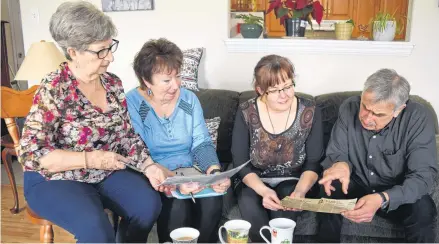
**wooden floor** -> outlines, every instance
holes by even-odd
[[[21,210],[19,214],[14,215],[8,210],[14,205],[14,201],[12,191],[9,185],[2,185],[1,188],[1,243],[9,243],[13,242],[20,243],[34,243],[39,242],[39,226],[33,224],[28,221],[23,208],[25,204],[22,187],[18,186],[18,190]],[[58,227],[59,226],[54,226],[54,241],[58,243],[61,242],[75,243],[76,242],[73,236],[68,232]]]

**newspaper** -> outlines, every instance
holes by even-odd
[[[163,185],[165,186],[170,185],[178,185],[186,183],[194,182],[199,183],[200,186],[209,186],[214,183],[225,179],[230,178],[238,172],[252,160],[248,160],[247,162],[240,166],[230,170],[217,174],[212,175],[198,174],[191,174],[187,175],[178,173],[179,171],[182,172],[194,171],[187,169],[179,169],[172,172],[177,172],[175,177],[169,177],[163,182],[158,186]]]
[[[288,208],[292,208],[310,211],[328,213],[339,214],[344,211],[349,210],[353,210],[357,201],[357,199],[340,200],[323,198],[319,199],[299,198],[290,198],[288,196],[281,200],[281,205]]]

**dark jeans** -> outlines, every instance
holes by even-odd
[[[74,235],[78,242],[89,243],[111,243],[116,241],[114,230],[104,209],[106,207],[122,217],[121,228],[123,225],[126,232],[122,238],[124,242],[146,242],[149,233],[159,215],[161,208],[161,201],[158,193],[151,186],[146,177],[131,170],[121,170],[114,173],[98,184],[90,184],[76,181],[64,180],[52,180],[48,181],[37,172],[24,172],[24,193],[27,203],[35,213],[68,231]]]
[[[296,221],[301,212],[289,211],[272,211],[263,207],[262,202],[262,197],[257,194],[254,190],[248,187],[242,182],[241,182],[235,190],[238,201],[238,205],[243,219],[251,223],[251,228],[249,234],[249,236],[252,242],[261,243],[265,243],[258,231],[265,225],[268,225],[269,221],[275,218],[288,218]],[[278,197],[281,201],[285,197],[290,195],[294,191],[297,181],[285,181],[273,188],[267,185],[269,187],[276,191]],[[318,195],[318,187],[313,187],[305,197],[314,197]]]
[[[389,219],[404,226],[406,241],[410,243],[417,242],[429,242],[431,243],[435,241],[434,222],[437,214],[437,209],[432,199],[429,195],[425,195],[413,204],[406,204],[402,205],[395,210],[387,212],[380,210],[377,211],[376,215]],[[320,226],[318,234],[318,238],[319,242],[340,242],[340,238],[343,218],[342,215],[334,214],[327,214],[319,213],[318,215],[320,219]],[[348,195],[344,194],[341,189],[341,183],[337,180],[332,183],[336,190],[330,197],[327,196],[322,187],[321,192],[322,197],[336,199],[343,199],[360,198],[368,194],[373,194],[372,190],[357,183],[351,179],[348,191]]]
[[[222,197],[196,198],[196,203],[193,203],[191,199],[183,199],[167,198],[164,194],[160,194],[163,204],[162,211],[158,219],[157,224],[158,237],[160,243],[167,242],[171,242],[170,233],[175,229],[182,227],[191,227],[199,230],[200,234],[198,239],[198,243],[216,243],[218,239],[217,233],[222,214]]]

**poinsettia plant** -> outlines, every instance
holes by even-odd
[[[269,0],[269,7],[266,14],[267,14],[274,10],[275,12],[276,18],[280,19],[280,24],[284,25],[285,19],[292,18],[298,18],[307,20],[311,25],[311,18],[314,18],[319,25],[322,21],[324,9],[319,1],[311,0]]]

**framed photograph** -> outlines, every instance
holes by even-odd
[[[151,10],[155,9],[154,8],[153,0],[101,0],[102,4],[102,8],[104,12],[126,11],[150,10]]]

